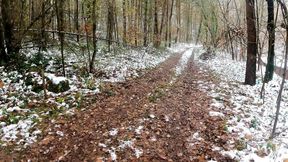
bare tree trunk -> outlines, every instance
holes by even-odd
[[[169,17],[170,19],[169,12],[169,1],[167,1],[166,8],[166,19],[165,23],[166,21],[165,26],[166,24],[165,28],[166,32],[165,30],[165,47],[169,46],[168,45],[169,33],[169,19],[170,21]]]
[[[268,54],[266,70],[264,80],[265,83],[267,83],[273,79],[274,69],[274,65],[275,49],[274,51],[275,45],[275,32],[274,15],[274,0],[267,0],[268,7],[267,5],[268,11],[268,21],[267,28],[269,35],[269,45]]]
[[[127,39],[126,41],[127,35],[127,22],[126,7],[126,0],[123,0],[122,4],[123,14],[123,42],[126,43],[127,43]]]
[[[79,33],[79,0],[75,0],[75,2],[74,6],[75,4],[74,9],[74,26],[76,27],[74,27],[77,33]],[[80,38],[78,34],[77,38],[77,42],[79,42]]]
[[[4,65],[8,62],[8,58],[5,48],[4,32],[4,30],[2,24],[2,13],[0,10],[0,66],[3,65]],[[2,7],[2,4],[0,4],[1,5],[0,7]]]
[[[112,0],[112,5],[113,11],[112,9],[113,15],[113,26],[114,40],[117,42],[119,42],[119,36],[118,25],[118,21],[116,5],[116,1],[114,0]]]
[[[108,41],[108,47],[109,51],[111,50],[111,46],[113,35],[113,28],[114,24],[113,19],[114,21],[114,15],[112,9],[113,11],[113,7],[111,3],[112,3],[111,0],[108,0],[108,13],[107,17],[108,15],[107,20],[107,34],[106,38]]]
[[[93,37],[92,35],[93,43],[93,52],[89,68],[91,74],[93,72],[94,68],[94,63],[97,51],[97,46],[96,31],[97,27],[96,29],[97,25],[96,20],[96,0],[93,0],[92,9],[92,23]]]
[[[170,9],[169,24],[169,45],[167,46],[171,47],[172,39],[172,18],[173,14],[174,0],[172,0],[171,9]]]
[[[154,47],[158,48],[159,46],[159,38],[160,40],[159,36],[158,21],[158,5],[157,0],[154,0]]]
[[[137,7],[138,14],[136,15],[138,15],[137,18],[138,23],[137,26],[137,30],[138,42],[138,46],[141,42],[142,43],[144,35],[145,34],[141,34],[143,33],[143,29],[142,31],[144,25],[143,24],[143,19],[142,14],[143,16],[143,13],[142,9],[143,11],[142,1],[139,1]]]
[[[40,70],[40,74],[42,78],[42,86],[44,93],[44,99],[47,99],[48,98],[47,91],[46,81],[44,71],[44,66],[42,65]]]
[[[185,38],[186,42],[189,42],[190,31],[191,33],[190,29],[191,21],[190,23],[191,16],[190,12],[187,12],[191,10],[191,8],[190,4],[186,7],[188,7],[188,9],[186,13],[186,19],[187,17],[186,24],[186,31],[185,36],[186,34],[186,40]],[[211,36],[212,38],[212,33]]]
[[[138,44],[138,35],[137,20],[137,11],[138,13],[137,8],[137,0],[134,1],[134,6],[133,7],[135,12],[134,15],[134,23],[133,24],[134,28],[133,26],[134,30],[134,45],[137,46]]]
[[[233,40],[231,36],[231,32],[228,26],[228,34],[230,45],[231,50],[232,60],[235,60],[234,48],[233,44]]]
[[[22,29],[24,25],[24,15],[25,9],[24,8],[25,4],[25,0],[21,0],[21,6],[20,17],[20,21],[19,28]]]
[[[176,0],[176,4],[177,14],[177,25],[176,40],[175,41],[176,43],[179,42],[180,36],[181,22],[181,0]]]
[[[40,49],[41,47],[40,51],[46,50],[46,45],[47,45],[46,41],[45,28],[46,24],[45,26],[45,19],[46,17],[45,12],[45,8],[46,0],[42,0],[41,9],[42,7],[41,12],[42,16],[41,21],[41,29],[40,44]]]
[[[87,18],[84,18],[85,33],[86,42],[86,46],[88,55],[88,63],[89,65],[87,65],[87,69],[90,70],[88,69],[89,67],[88,66],[90,65],[91,59],[91,57],[89,45],[89,34],[87,20],[88,22]]]
[[[201,34],[201,32],[203,21],[203,16],[202,17],[201,15],[200,22],[197,34],[196,40],[196,44],[198,44]]]
[[[2,0],[1,8],[2,16],[2,20],[4,32],[4,36],[6,44],[6,47],[8,55],[12,55],[16,57],[17,58],[18,53],[19,55],[19,51],[21,48],[21,42],[17,36],[16,32],[12,30],[15,29],[15,20],[16,18],[14,14],[16,14],[14,10],[17,0]],[[3,7],[4,6],[6,7]]]
[[[154,17],[153,14],[154,14],[153,11],[153,4],[152,2],[154,1],[147,1],[149,2],[148,5],[149,3],[148,12],[148,32],[147,30],[148,34],[148,43],[153,42],[154,38],[153,37],[154,35],[153,30],[154,26],[153,25],[152,26]]]
[[[34,2],[35,4],[34,0],[32,0],[30,1],[31,7],[31,13],[30,20],[30,24],[34,21],[35,13]]]
[[[64,31],[64,8],[65,0],[56,0],[56,4],[55,2],[56,8],[58,29],[59,33],[58,32],[60,44],[61,57],[62,65],[62,72],[64,77],[66,76],[65,71],[65,66],[64,49],[64,40],[65,36]]]
[[[165,0],[164,4],[163,2],[162,10],[162,14],[160,27],[159,38],[159,47],[161,44],[162,36],[164,25],[166,25],[167,20],[165,23],[164,19],[165,21],[168,15],[167,14],[167,10],[168,6],[167,8],[168,0]]]
[[[278,2],[281,6],[283,15],[286,28],[286,43],[285,60],[283,72],[282,77],[282,81],[280,87],[280,88],[277,99],[276,106],[276,114],[275,119],[271,136],[271,138],[273,138],[275,137],[276,127],[277,129],[277,124],[279,116],[281,103],[282,98],[282,94],[285,82],[287,68],[288,52],[288,16],[287,18],[288,14],[287,8],[285,3],[280,0],[277,0]]]
[[[247,39],[248,43],[247,46],[247,56],[246,69],[245,80],[245,84],[251,85],[255,85],[256,83],[256,73],[257,53],[257,39],[256,28],[255,19],[256,21],[255,12],[255,1],[253,0],[246,0],[246,9],[247,29]]]
[[[148,46],[148,42],[147,41],[148,37],[148,33],[147,24],[148,24],[147,19],[147,15],[148,11],[147,13],[148,7],[148,0],[145,0],[144,4],[145,2],[144,9],[144,43],[143,44],[146,48]]]

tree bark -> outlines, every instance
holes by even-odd
[[[143,44],[145,48],[146,47],[148,46],[148,40],[147,42],[148,37],[148,33],[147,24],[148,24],[147,20],[147,16],[148,12],[147,13],[148,7],[148,0],[145,0],[144,4],[145,2],[144,9],[144,41],[143,39],[144,42]]]
[[[107,17],[108,15],[107,20],[107,34],[106,38],[108,41],[108,47],[109,51],[111,50],[111,46],[113,35],[114,19],[113,8],[111,0],[109,0],[107,1],[108,5],[108,10],[107,15],[108,13]]]
[[[2,0],[1,8],[2,10],[2,17],[4,33],[5,43],[6,41],[6,47],[8,55],[13,55],[16,59],[19,52],[19,51],[21,48],[21,41],[19,41],[19,37],[18,39],[16,34],[17,33],[12,30],[15,29],[15,24],[16,18],[14,14],[15,11],[14,10],[17,0]],[[3,7],[4,6],[6,7]]]
[[[168,16],[167,13],[168,9],[167,11],[168,5],[167,7],[168,1],[169,0],[165,0],[162,7],[162,14],[160,27],[158,43],[159,43],[159,47],[161,44],[162,36],[164,25],[165,24],[166,26],[167,19],[166,22],[164,21],[167,17]]]
[[[77,33],[79,33],[79,0],[75,0],[75,2],[74,6],[75,4],[74,9],[74,27]],[[80,38],[81,37],[77,36],[77,42],[79,42]]]
[[[255,1],[253,0],[246,0],[246,9],[247,29],[247,56],[246,69],[245,80],[245,84],[250,85],[252,86],[256,84],[256,73],[257,53],[257,38],[256,27],[255,20],[256,22],[255,15]]]
[[[41,47],[40,51],[46,50],[47,43],[46,39],[47,41],[46,37],[45,30],[46,23],[45,25],[46,20],[45,17],[46,19],[45,8],[46,0],[42,0],[41,9],[41,15],[42,13],[41,22],[41,28],[40,43],[40,49]]]
[[[158,48],[159,46],[159,38],[160,40],[159,36],[158,21],[158,5],[157,0],[154,0],[154,47]]]
[[[8,62],[8,58],[5,48],[4,32],[4,30],[2,24],[2,13],[0,10],[0,66],[3,65],[4,65]],[[2,7],[2,3],[1,5],[0,7]]]
[[[61,57],[62,65],[62,70],[63,76],[66,76],[65,71],[65,66],[64,49],[64,42],[65,34],[63,33],[64,31],[64,3],[65,5],[64,1],[66,0],[56,0],[56,5],[55,3],[56,8],[57,18],[58,29],[59,33],[58,32],[60,44]]]
[[[175,41],[176,43],[179,42],[180,36],[181,22],[181,0],[176,0],[176,6],[177,12],[176,10],[177,14],[177,25],[176,40]]]
[[[171,9],[170,10],[169,25],[169,45],[167,46],[171,47],[172,39],[172,18],[173,14],[174,0],[172,0]]]
[[[91,74],[93,72],[94,68],[94,63],[97,51],[97,44],[96,31],[97,27],[96,29],[97,26],[96,15],[95,11],[96,13],[96,0],[93,0],[92,9],[92,25],[93,35],[92,37],[93,41],[92,39],[93,43],[93,52],[89,68]]]
[[[169,3],[167,0],[166,7],[166,19],[165,23],[166,21],[165,26],[166,24],[165,30],[166,28],[165,35],[165,47],[169,46],[168,45],[168,41],[169,29],[169,19],[170,21],[169,16],[170,18],[169,13]]]
[[[127,39],[126,41],[127,35],[127,20],[126,5],[126,0],[123,0],[122,4],[123,14],[123,42],[126,43],[127,43]]]
[[[267,29],[269,34],[269,45],[268,54],[266,70],[264,78],[264,82],[267,83],[273,79],[274,69],[275,64],[274,66],[275,48],[275,32],[274,15],[274,0],[267,0],[268,19]]]
[[[282,77],[282,81],[280,87],[280,88],[277,99],[276,106],[276,114],[273,126],[272,135],[271,133],[271,138],[274,138],[275,136],[278,120],[280,112],[281,103],[282,99],[282,95],[284,87],[286,75],[287,66],[288,54],[288,28],[286,27],[286,39],[285,43],[286,47],[285,52],[285,56],[284,61],[285,59],[284,66]],[[281,5],[283,17],[286,19],[284,19],[285,25],[286,26],[288,25],[288,13],[286,4],[280,0],[277,0],[277,2]]]

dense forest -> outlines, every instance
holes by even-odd
[[[40,1],[13,1],[4,1],[0,4],[3,6],[1,12],[1,31],[2,35],[1,40],[1,60],[2,64],[9,62],[15,63],[15,65],[20,64],[23,59],[16,59],[20,57],[20,50],[24,48],[39,48],[39,53],[52,46],[58,46],[63,54],[64,48],[72,43],[91,51],[89,70],[93,70],[93,62],[95,62],[95,56],[98,48],[103,48],[102,44],[106,43],[105,47],[110,50],[113,45],[118,45],[136,47],[142,47],[153,46],[157,48],[171,46],[171,42],[187,42],[192,40],[192,30],[196,30],[196,23],[191,20],[200,16],[193,13],[193,7],[190,2],[174,1],[139,1],[135,0],[129,1],[106,1],[96,0],[72,1],[68,0],[64,1],[50,1],[46,0]]]
[[[286,82],[288,75],[287,63],[288,57],[288,17],[287,2],[283,0],[247,0],[243,1],[231,0],[0,0],[0,161],[142,161],[271,161],[288,162],[288,117],[288,86]]]

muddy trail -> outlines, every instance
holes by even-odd
[[[123,83],[109,84],[105,84],[102,89],[102,93],[95,97],[95,101],[92,105],[85,109],[79,110],[73,115],[67,115],[58,117],[55,121],[51,121],[46,125],[42,136],[39,141],[28,148],[21,151],[4,152],[0,153],[0,161],[17,161],[21,160],[44,161],[145,161],[204,161],[208,160],[227,161],[233,161],[233,160],[223,156],[214,148],[230,149],[227,143],[230,138],[225,129],[225,117],[210,116],[209,111],[213,110],[212,104],[212,98],[199,89],[199,83],[203,81],[216,83],[217,81],[201,70],[193,61],[193,57],[190,58],[186,67],[179,76],[175,76],[175,69],[184,52],[172,55],[172,56],[156,68],[149,71],[139,78],[127,81]]]

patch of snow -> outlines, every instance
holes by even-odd
[[[43,116],[48,117],[52,110],[42,110],[39,112],[38,106],[44,103],[48,104],[61,110],[61,114],[70,115],[74,115],[74,109],[80,106],[84,98],[100,92],[100,85],[104,82],[117,82],[142,75],[141,70],[155,67],[175,53],[182,51],[193,46],[186,44],[175,44],[169,50],[161,51],[152,48],[142,49],[126,49],[108,53],[99,50],[97,54],[97,59],[95,62],[95,69],[103,71],[104,77],[96,77],[90,74],[83,76],[80,68],[86,67],[85,63],[88,59],[86,54],[82,55],[81,51],[74,53],[69,53],[65,50],[66,60],[66,77],[60,77],[55,74],[61,74],[61,70],[55,58],[59,58],[61,54],[57,48],[51,48],[43,52],[45,59],[49,60],[44,75],[51,80],[54,84],[58,84],[63,81],[69,81],[70,90],[60,93],[47,92],[48,99],[43,101],[44,91],[37,93],[33,91],[34,85],[26,85],[27,76],[31,77],[31,83],[41,85],[42,83],[42,77],[36,72],[29,72],[23,75],[16,71],[4,72],[4,67],[0,67],[0,77],[4,84],[4,87],[0,89],[0,118],[8,120],[0,123],[0,133],[1,143],[7,143],[11,141],[18,143],[21,141],[20,145],[25,142],[30,143],[36,140],[40,133],[37,129],[37,122],[42,120]],[[34,48],[20,50],[30,59],[38,53],[38,49]],[[112,130],[111,135],[113,136],[117,135],[118,130]],[[150,118],[156,118],[152,114]],[[23,122],[27,124],[25,128]],[[35,63],[30,65],[37,66]],[[60,136],[63,134],[57,132]],[[37,130],[33,132],[30,130]]]
[[[57,131],[56,134],[62,137],[64,136],[64,133],[61,131]]]
[[[21,120],[16,124],[12,124],[5,126],[2,129],[1,127],[1,131],[3,135],[1,139],[3,141],[14,141],[18,139],[19,137],[22,138],[21,142],[24,142],[25,146],[26,144],[30,144],[36,141],[37,137],[41,132],[40,130],[36,130],[31,133],[30,130],[34,125],[32,121],[29,119],[25,120]]]
[[[169,116],[165,115],[165,117],[164,117],[166,122],[169,122],[170,120]]]
[[[45,75],[48,79],[52,81],[54,85],[55,83],[57,86],[60,82],[64,81],[68,81],[69,80],[65,77],[61,77],[57,76],[54,74],[49,73],[45,73]]]
[[[118,129],[114,128],[113,129],[109,131],[109,135],[112,136],[116,136],[118,133]]]
[[[108,146],[102,143],[99,143],[98,146],[105,148]]]
[[[276,102],[281,81],[281,78],[275,74],[274,79],[265,86],[265,103],[260,97],[260,92],[262,87],[261,70],[265,73],[265,66],[257,73],[257,80],[255,86],[242,85],[241,82],[244,82],[245,76],[245,62],[231,60],[231,55],[224,53],[218,53],[214,59],[204,61],[198,60],[199,63],[205,67],[207,67],[215,73],[222,81],[219,85],[215,87],[210,91],[206,92],[212,97],[224,97],[229,100],[232,105],[229,107],[225,106],[221,100],[212,100],[215,102],[212,105],[218,108],[225,108],[224,110],[233,112],[234,114],[227,120],[227,129],[229,133],[239,136],[237,140],[243,141],[246,146],[242,151],[234,150],[226,151],[222,150],[222,153],[236,159],[237,160],[247,162],[253,160],[257,162],[268,161],[283,162],[284,159],[287,159],[288,149],[288,140],[287,136],[288,132],[288,90],[287,92],[288,86],[286,83],[284,90],[277,130],[278,135],[272,140],[269,139],[271,133],[275,115],[276,107]],[[232,147],[235,143],[231,142]],[[268,156],[261,156],[266,154]]]
[[[101,57],[98,59],[98,63],[96,64],[96,68],[99,69],[103,70],[107,76],[103,80],[103,81],[110,82],[122,82],[126,80],[128,78],[132,78],[139,77],[141,74],[141,70],[153,68],[163,62],[173,54],[173,52],[165,51],[161,53],[159,53],[155,50],[150,51],[146,49],[140,50],[136,50],[130,49],[132,50],[125,51],[125,53],[121,53],[116,55],[111,54],[110,53],[111,57],[106,57],[110,54],[105,55],[107,56],[102,58]]]
[[[142,130],[144,127],[143,126],[139,126],[136,130],[135,128],[135,133],[139,135],[140,133],[141,135]]]
[[[226,116],[222,113],[213,111],[211,111],[210,110],[209,115],[213,117],[214,116],[222,117]]]
[[[150,139],[150,141],[154,142],[158,140],[157,139],[155,136],[152,136]]]
[[[216,102],[214,99],[214,102],[210,105],[217,108],[223,108],[224,107],[223,103],[219,102]]]
[[[201,46],[196,45],[192,44],[188,45],[189,49],[187,47],[186,50],[182,55],[178,63],[175,68],[175,78],[174,76],[170,82],[170,84],[173,84],[176,80],[178,76],[180,76],[187,66],[189,59],[190,61],[191,56],[195,57],[194,56],[194,54],[199,52],[199,50]]]
[[[117,147],[123,149],[127,148],[131,148],[133,146],[134,142],[129,140],[125,141],[121,141],[119,146]]]
[[[155,116],[154,114],[150,114],[149,116],[152,120],[153,118],[154,120]]]
[[[136,149],[135,147],[134,151],[136,158],[140,158],[143,153],[143,150],[139,149]]]
[[[203,139],[200,135],[199,132],[197,132],[195,133],[188,138],[187,141],[188,142],[190,147],[192,147],[200,141],[204,140]]]
[[[113,147],[109,150],[108,151],[111,157],[111,160],[116,161],[117,160],[117,156],[115,150],[115,148]]]
[[[200,141],[204,139],[200,136],[199,132],[197,132],[193,134],[192,137],[192,138],[197,140]]]
[[[191,44],[183,43],[176,43],[178,44],[173,44],[172,47],[168,48],[171,52],[176,53],[181,52],[190,48],[199,48],[202,46],[200,45]]]
[[[175,71],[175,75],[177,76],[181,75],[182,71],[186,68],[188,62],[193,53],[193,49],[192,48],[190,49],[185,52],[184,52],[179,61],[179,62],[176,67]]]
[[[14,106],[16,107],[10,107],[6,109],[8,113],[9,112],[18,112],[22,111],[26,112],[29,110],[22,109],[18,106]]]

